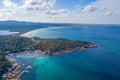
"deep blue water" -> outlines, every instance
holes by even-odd
[[[77,51],[69,53],[59,55],[55,56],[43,56],[31,57],[27,58],[27,56],[24,56],[24,55],[18,58],[17,57],[18,61],[21,61],[21,59],[24,59],[24,63],[29,64],[31,64],[33,67],[29,72],[21,77],[21,80],[120,80],[120,26],[118,25],[71,25],[67,26],[62,26],[56,27],[58,26],[53,27],[40,29],[34,32],[29,33],[28,36],[31,37],[50,38],[63,38],[75,40],[82,40],[95,42],[98,46],[98,48],[94,48],[88,49],[84,51]]]

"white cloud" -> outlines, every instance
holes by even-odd
[[[112,12],[110,11],[107,12],[103,15],[107,16],[112,15]]]
[[[8,19],[13,17],[14,15],[13,14],[17,13],[12,9],[0,9],[0,18],[3,18]]]
[[[43,10],[47,9],[52,8],[55,3],[56,0],[25,0],[23,6],[22,4],[21,8],[29,10]]]
[[[83,12],[92,12],[96,10],[96,7],[92,5],[87,5],[89,6],[84,7]]]
[[[4,0],[3,3],[5,7],[10,8],[14,8],[18,6],[18,5],[14,3],[10,0]]]
[[[1,19],[8,19],[9,17],[13,17],[13,19],[17,17],[19,18],[19,16],[26,16],[24,15],[28,16],[27,15],[31,16],[33,13],[33,11],[35,15],[37,11],[38,12],[42,12],[50,9],[54,6],[56,0],[24,0],[23,4],[22,5],[18,5],[17,3],[12,2],[12,0],[3,0],[3,2],[2,2],[4,6],[4,8],[0,9],[0,15]]]
[[[44,10],[52,8],[54,5],[56,0],[24,0],[24,1],[22,5],[18,5],[17,3],[12,2],[12,0],[3,0],[3,2],[4,8],[8,8],[6,9],[10,8],[16,10],[36,10],[36,11],[40,10]]]
[[[59,9],[55,9],[54,6],[56,4],[56,0],[22,0],[24,1],[23,4],[19,5],[16,3],[12,2],[12,0],[3,0],[4,8],[0,9],[0,20],[9,19],[9,18],[17,20],[33,21],[40,22],[70,22],[87,23],[120,23],[120,5],[119,7],[120,0],[97,0],[97,1],[87,5],[83,7],[83,6],[76,4],[77,7],[74,7],[77,9],[71,10],[67,9],[67,10],[63,8]]]
[[[68,13],[68,11],[64,9],[59,9],[61,10],[50,10],[45,12],[45,14],[50,15],[55,15],[64,14]]]

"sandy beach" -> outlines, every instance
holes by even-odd
[[[23,34],[19,35],[25,37],[29,37],[29,33],[30,35],[31,33],[44,29],[42,30],[49,28],[60,28],[58,27],[46,27],[48,28],[43,28],[32,30]]]
[[[29,34],[38,30],[40,29],[35,29],[37,30],[33,30],[20,35],[20,36],[27,37],[28,37]]]

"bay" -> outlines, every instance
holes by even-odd
[[[40,29],[30,32],[26,35],[29,37],[49,38],[64,38],[74,40],[82,40],[94,42],[98,45],[98,48],[86,49],[88,50],[82,51],[77,51],[69,53],[59,55],[55,56],[50,56],[46,55],[42,56],[29,58],[22,56],[21,57],[16,59],[21,60],[24,58],[24,63],[31,61],[31,63],[30,63],[33,67],[31,70],[20,78],[22,80],[119,80],[120,78],[120,43],[119,45],[120,39],[120,25],[77,25],[79,24],[74,25],[70,24],[72,25],[64,26],[59,26],[51,27]]]

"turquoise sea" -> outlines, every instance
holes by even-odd
[[[29,54],[17,55],[13,57],[19,62],[32,65],[33,67],[29,72],[22,76],[21,76],[20,80],[120,80],[120,25],[78,25],[80,24],[73,25],[71,24],[67,26],[57,26],[45,28],[40,29],[32,32],[27,35],[30,37],[50,38],[63,38],[75,40],[82,40],[94,42],[98,45],[98,48],[94,48],[88,49],[84,51],[77,51],[69,53],[57,55],[48,55],[40,56],[32,54],[31,55]]]

